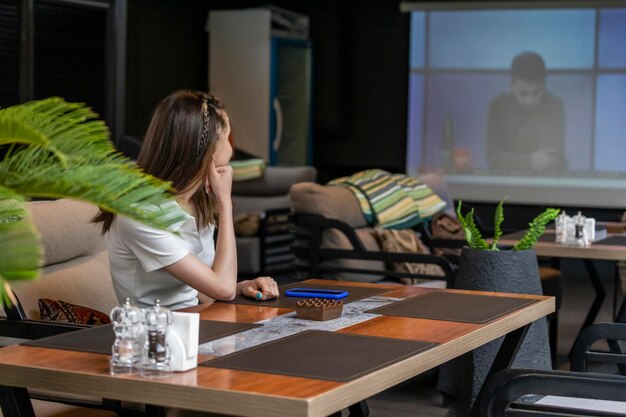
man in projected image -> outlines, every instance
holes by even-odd
[[[567,165],[564,153],[564,110],[562,101],[548,91],[545,86],[546,70],[543,58],[535,52],[523,52],[516,56],[512,61],[510,92],[495,97],[490,103],[488,117],[487,142],[487,158],[490,167],[498,170],[531,171],[563,171]]]

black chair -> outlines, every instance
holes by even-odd
[[[549,405],[519,400],[526,395],[549,395],[594,400],[608,400],[624,402],[626,408],[626,357],[618,342],[626,339],[626,324],[612,323],[602,323],[593,325],[581,332],[574,345],[572,352],[571,372],[557,371],[542,371],[515,369],[509,369],[498,373],[486,382],[480,402],[481,416],[485,417],[506,416],[607,416],[616,414],[601,409],[575,408],[565,400],[563,404]],[[617,374],[585,373],[591,363],[617,366]],[[594,351],[590,349],[596,342],[606,340],[609,347],[608,351]]]
[[[303,278],[318,278],[335,279],[341,273],[359,274],[380,277],[380,279],[417,278],[435,280],[445,280],[448,287],[452,287],[456,268],[446,259],[439,256],[409,253],[388,252],[368,250],[354,228],[342,221],[328,218],[318,215],[294,213],[292,218],[296,228],[296,241],[292,247],[297,260],[295,266],[296,270],[304,274]],[[380,261],[384,263],[397,262],[406,262],[438,265],[445,275],[439,276],[398,272],[385,268],[376,268],[343,264],[341,260]],[[329,248],[322,245],[322,234],[332,229],[339,231],[347,240],[351,247],[343,248]]]

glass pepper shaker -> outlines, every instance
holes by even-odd
[[[143,362],[141,368],[141,376],[156,377],[165,375],[171,372],[171,354],[166,342],[168,332],[171,326],[173,320],[171,311],[164,307],[160,306],[160,301],[157,299],[154,306],[144,310],[144,314],[146,330],[146,339],[143,350]]]
[[[143,343],[142,339],[144,328],[144,316],[140,308],[130,303],[130,299],[126,298],[124,304],[114,307],[111,311],[110,316],[115,336],[115,340],[112,346],[112,356],[110,362],[110,374],[120,374],[131,373],[135,367],[139,364],[141,357],[141,347]]]

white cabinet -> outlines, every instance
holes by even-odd
[[[311,125],[311,43],[308,37],[308,18],[278,9],[215,10],[210,13],[208,25],[209,35],[209,91],[222,99],[230,118],[235,146],[244,152],[263,158],[271,165],[310,165],[312,161]]]

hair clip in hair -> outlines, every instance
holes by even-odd
[[[202,97],[202,130],[200,139],[198,147],[197,155],[198,159],[201,158],[206,146],[208,139],[208,124],[209,120],[208,111],[208,101],[206,97]]]

